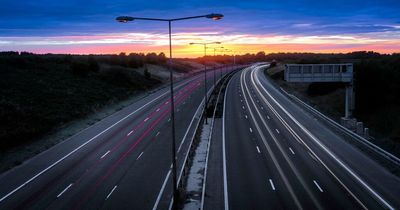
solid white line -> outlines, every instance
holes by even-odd
[[[289,149],[293,155],[295,154],[293,150],[291,150],[293,149],[289,147]]]
[[[52,168],[73,154],[92,141],[118,124],[129,117],[160,98],[170,92],[167,91],[166,92],[155,98],[129,114],[115,123],[96,135],[70,152],[38,173],[11,191],[1,198],[0,197],[0,202],[4,201],[7,198],[34,180],[38,177]]]
[[[318,162],[318,161],[312,153],[308,152],[308,153],[314,160]]]
[[[4,196],[0,198],[0,202],[4,201],[7,198],[28,184],[44,173],[46,172],[58,164],[89,143],[118,124],[129,117],[160,98],[169,93],[169,91],[165,91],[165,92],[140,107],[115,123],[96,135],[67,154],[58,160],[29,179],[22,184],[20,185]],[[196,77],[192,78],[194,79],[190,79],[186,82],[182,82],[184,83],[178,85],[177,86],[173,88],[176,89],[196,79]],[[86,128],[80,132],[69,138],[67,140],[87,130],[93,126],[93,125],[87,128]],[[100,120],[99,122],[94,124],[95,125],[101,122]],[[66,140],[62,141],[66,143]]]
[[[107,196],[105,200],[107,200],[115,190],[117,187],[117,185],[115,186],[114,187]]]
[[[258,146],[256,146],[258,153],[262,153],[261,152]]]
[[[162,196],[162,192],[163,192],[167,183],[167,182],[169,179],[171,172],[171,170],[169,170],[163,183],[159,193],[157,197],[156,201],[152,209],[152,210],[156,210],[158,206],[158,204]],[[172,168],[172,165],[169,167]]]
[[[222,129],[222,146],[223,164],[223,174],[224,192],[224,210],[229,210],[229,200],[228,193],[227,176],[226,157],[226,153],[225,134],[225,124],[226,106],[226,100],[229,87],[229,85],[233,79],[231,78],[226,87],[224,99],[223,110]]]
[[[267,141],[258,123],[255,118],[255,115],[250,107],[249,101],[246,96],[244,98],[248,108],[249,108],[249,113],[263,142],[265,146],[268,151],[267,153],[268,153],[277,169],[279,174],[288,190],[296,205],[298,209],[303,209],[301,205],[299,200],[294,192],[294,191],[278,161]],[[273,132],[267,125],[263,118],[260,118],[264,126],[267,130],[271,137],[274,139],[275,143],[281,151],[282,152]],[[247,91],[247,92],[250,96],[250,92],[248,87],[245,81],[245,73],[247,72],[243,71],[241,75],[241,86],[243,91]],[[261,114],[258,109],[255,102],[252,97],[248,96],[253,105],[258,115],[262,115]],[[287,158],[284,155],[285,159]],[[289,164],[290,166],[290,162],[288,162]]]
[[[65,192],[74,184],[72,183],[70,184],[62,191],[57,195],[57,199],[58,198]]]
[[[320,192],[324,192],[317,182],[314,180],[313,181],[315,185],[316,185]]]
[[[142,156],[144,152],[141,152],[139,156],[138,156],[136,160],[137,160]]]
[[[255,77],[258,83],[263,90],[280,108],[294,123],[298,126],[316,143],[332,158],[351,175],[364,187],[388,208],[391,209],[395,209],[386,201],[366,183],[359,177],[346,165],[339,159],[328,149],[312,134],[301,124],[285,109],[277,102],[261,84],[258,77]],[[347,191],[364,209],[368,209],[352,192],[336,175],[318,156],[315,156],[319,161],[328,171]],[[306,148],[314,154],[315,154],[303,140],[291,129],[291,127],[286,126],[287,124],[278,113],[277,114],[275,110],[275,114],[288,129],[296,139],[297,141],[301,141]],[[264,101],[268,104],[268,100],[261,95]],[[272,111],[274,111],[273,107],[269,105]],[[256,83],[253,81],[254,85]],[[262,94],[259,89],[260,94]],[[256,87],[258,90],[257,86]]]
[[[145,122],[149,120],[148,116],[144,121]]]
[[[275,129],[278,134],[280,133],[278,129]]]
[[[204,110],[204,105],[203,107],[204,102],[204,98],[199,105],[194,115],[193,116],[191,121],[188,127],[184,136],[181,141],[181,143],[177,151],[178,154],[190,130],[195,119],[199,112],[200,108],[203,108],[203,112]],[[170,169],[165,178],[162,186],[159,192],[156,200],[153,206],[152,210],[157,210],[158,206],[159,203],[165,188],[165,186],[167,182],[169,179],[171,172],[171,170]],[[180,174],[178,178],[178,182],[179,182],[183,172],[184,167],[182,167]],[[194,138],[195,132],[194,132],[192,136],[191,141],[189,147],[191,146]],[[199,126],[200,120],[198,120],[196,127],[196,128]],[[185,159],[187,159],[189,153],[187,151]],[[172,199],[171,197],[170,208],[168,209],[171,209],[172,203]],[[212,89],[211,88],[208,92],[208,94],[210,93]],[[172,164],[171,163],[170,168],[172,168]]]
[[[200,210],[204,210],[205,195],[207,179],[208,165],[209,156],[210,152],[210,148],[212,140],[212,136],[214,129],[215,116],[217,108],[217,106],[214,107],[214,108],[211,125],[211,130],[209,134],[207,146],[207,153],[205,163],[204,173],[203,178],[203,183],[202,190],[201,201]],[[219,101],[222,89],[220,87],[216,101]]]
[[[275,187],[273,182],[272,179],[269,179],[270,184],[273,191],[274,190],[275,192]]]
[[[133,130],[131,131],[126,135],[129,136],[133,133]]]
[[[111,151],[109,150],[104,154],[102,155],[100,159],[102,159]]]
[[[353,137],[358,141],[362,143],[382,155],[386,158],[392,161],[397,164],[399,164],[400,163],[400,159],[383,149],[369,141],[363,137],[346,128],[338,123],[331,119],[312,107],[307,104],[295,96],[291,94],[287,93],[287,95],[288,95],[296,100],[301,103],[313,112],[316,113],[324,119],[335,126],[343,130],[349,135]]]
[[[157,137],[160,133],[161,132],[157,132],[157,134],[155,136]]]

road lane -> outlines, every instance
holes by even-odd
[[[271,189],[269,179],[276,179],[276,177],[272,172],[272,164],[268,164],[270,160],[262,157],[256,150],[257,145],[255,139],[259,137],[250,132],[250,126],[255,127],[243,116],[248,115],[247,111],[243,108],[242,95],[238,87],[240,78],[240,74],[236,74],[227,88],[225,109],[224,112],[225,132],[226,156],[227,186],[228,191],[229,205],[229,209],[262,209],[267,206],[274,209],[279,209],[283,207],[294,207],[291,201],[285,202]],[[285,192],[285,188],[276,192]]]
[[[254,99],[250,104],[257,114],[255,118],[259,117],[260,121],[265,121],[266,130],[271,129],[270,136],[276,136],[278,140],[276,144],[281,151],[281,155],[285,156],[285,150],[290,155],[290,159],[285,158],[287,163],[291,163],[294,167],[289,167],[293,171],[299,170],[295,178],[301,176],[306,179],[306,186],[313,190],[312,194],[316,194],[317,201],[325,208],[377,208],[398,206],[399,184],[398,178],[393,176],[375,163],[369,158],[341,139],[327,128],[322,125],[292,103],[286,101],[287,100],[265,77],[259,68],[251,68],[243,71],[243,83],[247,92],[248,101]],[[352,174],[345,170],[337,160],[332,160],[331,149],[338,149],[333,151],[351,164],[351,172],[354,167],[357,172],[356,179]],[[383,202],[360,183],[359,176],[372,189],[384,198]],[[312,131],[309,131],[298,125],[297,119]],[[376,178],[374,180],[368,179],[370,173]],[[320,141],[330,146],[328,150]],[[285,101],[288,103],[279,104],[277,101]],[[287,114],[286,109],[291,111],[291,115]],[[379,186],[374,185],[378,182]],[[367,166],[363,164],[367,162]],[[303,201],[303,197],[299,200]]]
[[[0,209],[24,208],[37,209],[49,208],[66,209],[71,209],[74,204],[77,209],[85,207],[98,208],[117,198],[114,208],[125,205],[136,206],[140,208],[150,209],[160,187],[161,177],[168,170],[170,162],[170,147],[169,104],[167,88],[164,88],[111,116],[71,138],[32,159],[18,168],[1,175],[0,182],[4,187],[1,188],[1,195]],[[177,105],[177,139],[181,138],[201,101],[204,88],[203,75],[199,75],[176,84],[175,90]],[[142,196],[132,197],[117,196],[119,191],[128,195],[135,191]],[[141,201],[143,197],[147,199],[147,203]],[[27,183],[18,189],[23,182]],[[212,73],[208,73],[208,77],[212,77]],[[128,182],[125,180],[135,180],[132,182]],[[207,88],[211,87],[210,81]],[[56,163],[53,167],[50,163]]]
[[[296,190],[296,194],[301,196],[300,201],[305,209],[312,208],[334,208],[336,209],[349,208],[353,209],[357,207],[352,199],[348,199],[344,191],[333,182],[335,180],[326,179],[327,175],[323,169],[315,162],[312,156],[304,155],[309,153],[302,153],[302,155],[297,155],[295,158],[289,154],[288,148],[294,147],[289,144],[296,140],[291,136],[287,135],[282,125],[273,122],[275,121],[264,117],[272,113],[265,113],[266,109],[261,109],[259,104],[257,104],[253,98],[257,99],[257,96],[250,86],[251,82],[247,79],[246,75],[248,76],[252,72],[250,68],[248,71],[243,72],[243,82],[250,99],[253,102],[254,108],[257,112],[266,129],[274,141],[272,142],[278,147],[272,151],[281,151],[276,155],[280,155],[284,157],[281,163],[286,162],[289,167],[287,168],[286,173],[291,171],[296,175],[289,179],[292,180],[294,186],[298,186]],[[318,193],[315,189],[312,179],[312,176],[318,180],[324,180],[325,184],[330,188],[329,192],[323,193]],[[297,184],[293,180],[298,180]],[[308,198],[312,201],[307,202]],[[341,202],[332,202],[339,200]],[[299,145],[297,141],[295,145]],[[305,192],[301,192],[302,188]],[[267,106],[261,103],[263,106]]]

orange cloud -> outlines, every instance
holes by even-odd
[[[222,46],[235,52],[235,54],[255,53],[259,51],[265,51],[266,53],[281,52],[320,52],[329,53],[348,52],[362,50],[371,50],[383,53],[387,53],[400,52],[400,40],[398,34],[379,33],[369,34],[338,36],[310,36],[288,35],[261,35],[241,34],[229,35],[212,32],[192,32],[188,33],[179,33],[173,34],[173,57],[198,57],[204,55],[204,48],[201,46],[190,46],[189,42],[200,42],[221,41],[223,45],[214,45],[215,47]],[[39,53],[59,53],[82,54],[113,54],[123,52],[129,53],[134,52],[144,53],[151,52],[164,52],[168,54],[168,36],[165,34],[143,33],[125,33],[123,34],[102,34],[90,36],[72,36],[50,37],[43,38],[39,37],[0,37],[0,49],[5,50],[28,51]],[[232,52],[218,52],[218,54],[232,54]],[[213,50],[209,49],[207,53],[212,56]]]

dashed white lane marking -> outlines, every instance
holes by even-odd
[[[144,121],[145,122],[149,120],[148,116]]]
[[[160,111],[160,108],[159,108],[155,111],[158,112]]]
[[[133,130],[131,131],[126,135],[129,136],[133,133]]]
[[[269,179],[270,184],[272,189],[275,191],[275,187],[273,182],[272,179]]]
[[[249,127],[250,132],[252,133],[253,132],[251,127],[250,129]]]
[[[143,154],[145,152],[141,152],[139,156],[138,156],[136,160],[140,159],[140,158]]]
[[[109,150],[104,154],[102,155],[100,159],[103,159],[109,152],[110,154],[110,150]]]
[[[271,119],[270,118],[267,114],[267,119]]]
[[[157,132],[157,134],[155,136],[157,137],[160,133],[161,132]]]
[[[315,185],[316,185],[320,192],[324,192],[317,182],[314,180],[313,181]]]
[[[71,184],[70,184],[62,191],[57,195],[57,199],[58,198],[70,188],[73,184],[72,182]]]
[[[245,109],[244,105],[243,107],[242,105],[242,109]]]
[[[171,120],[171,118],[169,118],[168,121],[169,123]]]
[[[280,133],[278,129],[275,129],[278,134]]]
[[[258,146],[256,146],[258,153],[262,153],[261,152]]]
[[[165,104],[168,104],[169,102],[170,101],[166,101]]]
[[[293,155],[295,154],[291,147],[289,147],[289,149]]]
[[[260,108],[263,109],[263,107]]]
[[[115,186],[114,187],[107,196],[105,200],[107,200],[115,190],[117,187],[117,185]]]
[[[246,114],[245,116],[246,120],[248,117]]]
[[[240,101],[243,102],[242,98]]]

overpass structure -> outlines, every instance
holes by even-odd
[[[287,82],[299,82],[303,83],[320,82],[340,82],[346,84],[345,109],[345,118],[351,117],[354,107],[353,79],[353,64],[349,63],[342,63],[340,64],[287,64],[285,70],[284,77]]]

